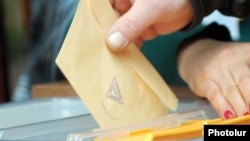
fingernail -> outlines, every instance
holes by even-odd
[[[108,38],[109,42],[114,49],[119,49],[126,45],[127,41],[127,40],[124,35],[120,32],[115,32],[111,34]]]
[[[228,110],[224,112],[224,117],[225,119],[229,119],[233,118],[233,113],[229,110]]]
[[[245,116],[250,114],[249,112],[245,112],[243,115]]]

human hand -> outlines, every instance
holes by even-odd
[[[139,47],[141,46],[144,40],[149,40],[154,38],[158,35],[167,34],[178,30],[184,27],[192,21],[193,15],[193,10],[191,5],[188,0],[128,0],[110,0],[111,3],[114,9],[117,13],[120,18],[114,23],[107,33],[107,43],[110,49],[114,51],[119,51],[125,48],[129,44],[133,42]]]
[[[179,54],[178,63],[178,69],[179,73],[182,78],[188,85],[193,92],[200,96],[208,99],[215,110],[221,118],[225,119],[229,119],[234,117],[241,116],[249,114],[250,102],[250,43],[223,42],[217,41],[210,39],[201,39],[197,41],[192,43]]]

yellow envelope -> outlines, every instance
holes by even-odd
[[[124,51],[120,53],[115,53],[109,50],[105,42],[105,34],[107,30],[117,18],[108,0],[80,0],[79,4],[70,28],[59,53],[56,59],[57,64],[78,95],[88,108],[95,119],[101,128],[108,128],[122,126],[135,123],[153,119],[166,114],[169,109],[174,110],[177,108],[178,100],[158,73],[136,46],[132,44]]]

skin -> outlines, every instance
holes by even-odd
[[[110,28],[107,33],[107,43],[109,47],[112,51],[122,51],[129,44],[133,42],[140,48],[144,40],[150,40],[154,38],[158,35],[168,34],[173,32],[179,30],[189,24],[192,20],[193,15],[193,11],[192,7],[189,2],[189,0],[130,0],[110,0],[111,3],[119,18]],[[126,43],[121,46],[120,48],[116,48],[112,46],[108,39],[109,36],[116,31],[118,31],[122,33],[126,39]]]
[[[188,85],[192,92],[201,97],[208,99],[221,118],[228,119],[239,116],[245,115],[249,113],[250,97],[250,87],[246,87],[250,82],[249,60],[250,54],[249,43],[237,43],[221,42],[209,39],[202,39],[191,44],[179,55],[178,68],[180,74],[182,78]],[[106,41],[108,46],[112,51],[117,52],[124,50],[128,44],[135,43],[138,47],[142,46],[143,41],[152,39],[159,35],[165,35],[182,29],[190,23],[194,14],[192,7],[188,0],[111,0],[110,1],[119,18],[110,28],[107,33]],[[114,32],[120,32],[124,37],[125,42],[118,43],[116,47],[111,44],[109,38]]]
[[[191,90],[196,94],[201,97],[207,98],[221,118],[225,119],[229,119],[234,117],[238,117],[249,114],[250,98],[250,86],[249,88],[250,80],[250,43],[228,42],[224,42],[218,41],[211,39],[204,38],[193,42],[183,49],[178,58],[178,67],[179,73],[182,78],[188,85]]]

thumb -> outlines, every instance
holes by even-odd
[[[142,32],[149,27],[155,21],[156,17],[156,13],[152,12],[152,7],[149,6],[150,4],[143,3],[143,0],[137,0],[133,5],[130,10],[118,19],[111,27],[108,32],[106,40],[107,43],[109,48],[114,51],[119,51],[123,49],[139,37]]]

